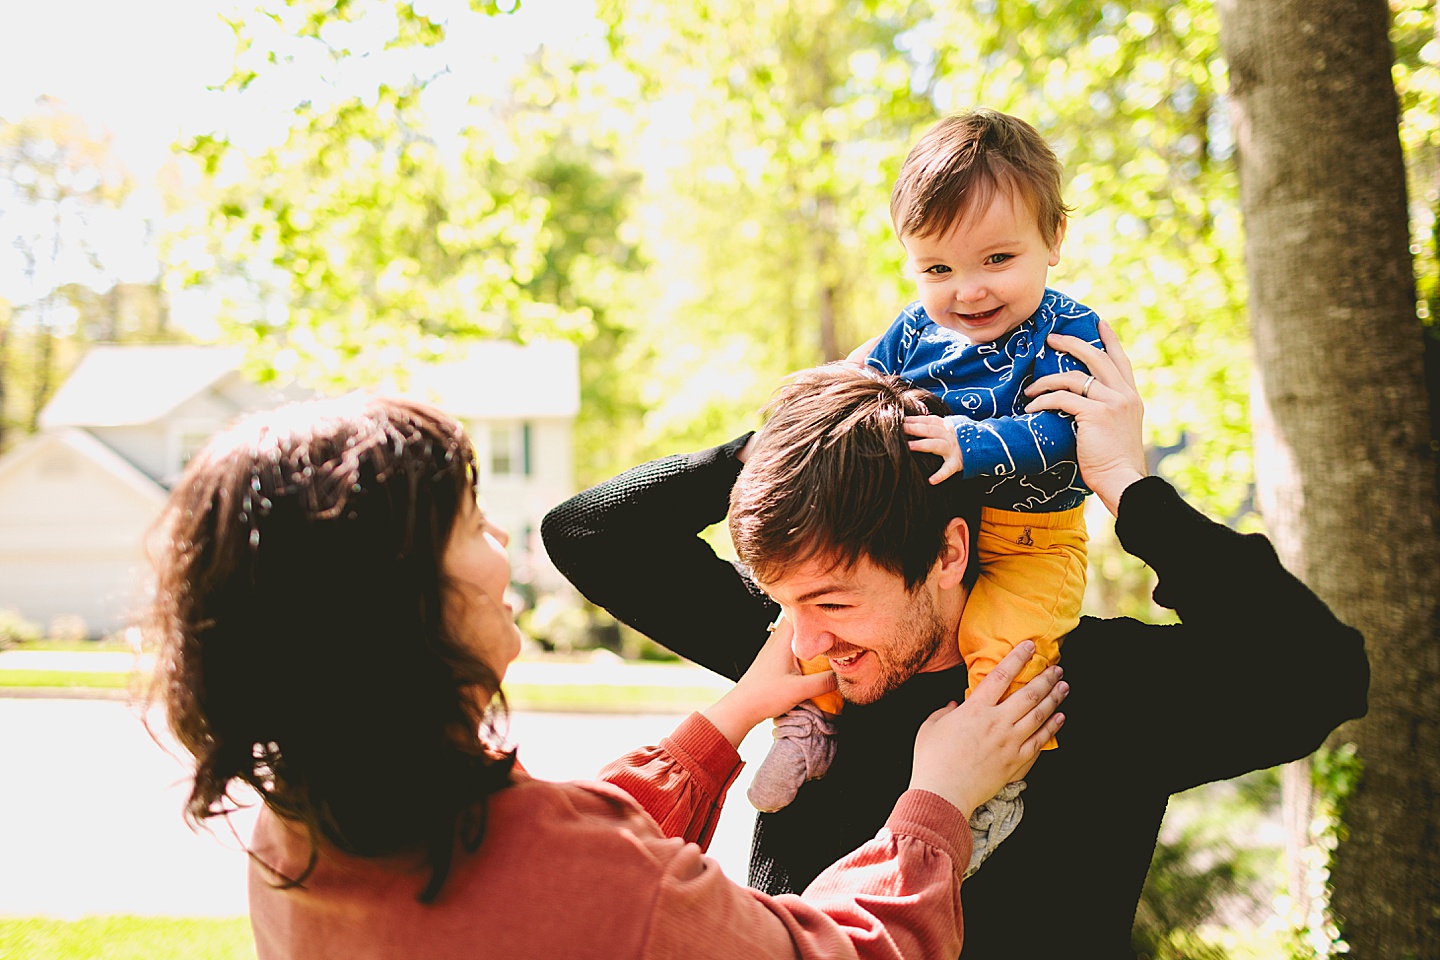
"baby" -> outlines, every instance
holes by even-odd
[[[1042,375],[1086,368],[1046,345],[1052,332],[1077,336],[1100,347],[1097,315],[1091,309],[1046,286],[1048,268],[1057,264],[1066,227],[1059,160],[1035,129],[1018,118],[982,109],[947,118],[928,131],[908,154],[892,192],[891,217],[919,294],[883,334],[853,352],[850,359],[903,378],[942,397],[955,415],[907,418],[910,449],[941,455],[944,465],[929,479],[935,484],[956,473],[989,479],[979,534],[980,573],[964,610],[957,640],[969,674],[968,692],[1023,639],[1036,641],[1036,654],[1010,687],[1013,692],[1059,658],[1060,641],[1077,625],[1086,579],[1085,487],[1078,471],[1074,420],[1060,412],[1025,413],[1024,387]],[[776,721],[775,744],[756,774],[748,797],[762,811],[787,806],[804,780],[824,775],[833,754],[833,717],[842,709],[839,693],[830,693]],[[807,673],[830,669],[824,656],[801,665]]]

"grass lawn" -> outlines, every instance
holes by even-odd
[[[25,669],[0,669],[0,687],[39,687],[62,688],[75,687],[117,689],[127,689],[131,684],[135,674],[128,672],[30,670]]]
[[[505,692],[512,709],[555,712],[592,712],[687,713],[708,706],[721,695],[713,688],[628,685],[546,684],[505,684]],[[0,687],[59,688],[79,688],[131,690],[138,679],[133,672],[19,670],[0,670]],[[0,960],[11,960],[1,953]]]
[[[612,685],[562,684],[507,684],[503,688],[511,709],[549,712],[686,713],[701,709],[713,703],[721,695],[714,688]]]
[[[98,640],[59,640],[46,638],[24,642],[14,648],[20,650],[50,652],[113,652],[132,653],[133,649],[129,642],[119,635]]]
[[[0,960],[254,960],[255,956],[248,918],[179,918],[123,916],[105,916],[69,921],[35,918],[0,918]]]

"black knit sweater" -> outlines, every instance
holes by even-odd
[[[1021,826],[963,887],[966,960],[1075,957],[1129,957],[1134,912],[1170,793],[1305,756],[1341,721],[1364,714],[1369,671],[1360,634],[1340,623],[1312,593],[1281,567],[1267,539],[1233,532],[1192,510],[1164,480],[1148,477],[1125,490],[1116,529],[1124,547],[1157,571],[1156,601],[1177,611],[1183,623],[1165,626],[1084,617],[1063,645],[1061,663],[1071,687],[1059,749],[1044,754],[1028,775]],[[730,488],[738,474],[742,437],[720,448],[649,462],[580,494],[551,511],[541,528],[549,556],[586,597],[666,647],[729,678],[738,678],[758,650],[777,609],[738,567],[717,557],[697,533],[725,516]],[[757,817],[750,872],[750,885],[772,893],[799,892],[828,865],[874,836],[908,783],[915,732],[932,710],[964,695],[967,674],[962,667],[917,675],[876,704],[848,705],[841,715],[836,760],[825,778],[807,783],[789,808]]]

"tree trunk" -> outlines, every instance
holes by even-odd
[[[1245,223],[1251,317],[1257,354],[1256,467],[1263,516],[1287,564],[1345,619],[1365,632],[1372,670],[1369,715],[1340,729],[1335,740],[1356,742],[1363,773],[1344,817],[1349,836],[1334,856],[1332,908],[1357,960],[1440,957],[1440,631],[1440,549],[1435,464],[1409,242],[1405,186],[1385,0],[1220,0],[1221,40],[1229,65]]]
[[[48,299],[42,306],[41,319],[35,331],[35,363],[30,416],[28,424],[28,432],[33,434],[39,431],[39,417],[52,392],[55,338],[51,325],[50,315],[53,304],[49,303]]]

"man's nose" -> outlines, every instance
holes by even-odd
[[[812,618],[799,614],[787,614],[787,619],[791,619],[794,632],[791,643],[793,653],[799,660],[809,660],[826,653],[834,644],[834,637]]]

